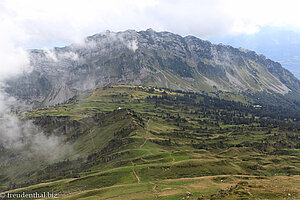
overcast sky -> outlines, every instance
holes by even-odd
[[[262,26],[273,26],[291,29],[296,31],[300,30],[300,11],[299,13],[300,3],[296,0],[104,0],[0,0],[0,64],[1,72],[6,72],[13,68],[27,62],[25,52],[22,50],[30,48],[49,48],[80,41],[86,36],[107,30],[118,31],[129,29],[143,30],[149,28],[159,31],[164,30],[169,31],[183,35],[194,35],[201,38],[219,35],[247,33],[250,34],[257,32]]]

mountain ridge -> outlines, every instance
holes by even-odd
[[[227,45],[216,45],[204,40],[191,36],[184,37],[170,32],[156,32],[150,28],[145,31],[128,30],[123,32],[106,32],[87,37],[83,44],[75,44],[51,50],[30,50],[30,61],[33,68],[32,72],[7,81],[6,92],[30,104],[46,106],[53,105],[64,102],[80,93],[99,86],[123,84],[136,85],[148,85],[190,91],[227,91],[237,93],[243,91],[254,92],[265,92],[284,95],[291,92],[300,94],[300,81],[292,73],[285,69],[278,63],[252,51],[234,48]]]
[[[221,36],[209,37],[208,39],[216,43],[220,43],[227,44],[231,45],[235,47],[242,47],[253,50],[257,52],[265,55],[271,59],[277,61],[281,63],[281,65],[288,69],[299,79],[299,58],[299,53],[300,34],[294,31],[285,30],[281,30],[277,28],[271,27],[261,27],[257,33],[251,34],[243,34],[232,36]]]

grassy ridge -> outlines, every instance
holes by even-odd
[[[43,192],[52,191],[58,193],[61,198],[72,199],[103,199],[107,198],[116,199],[182,199],[188,196],[192,199],[202,198],[207,199],[224,199],[253,198],[270,199],[293,198],[300,197],[297,189],[300,171],[298,124],[293,117],[282,113],[278,114],[278,109],[264,107],[257,109],[250,105],[237,102],[223,100],[205,95],[150,87],[122,86],[108,86],[98,88],[82,99],[73,99],[66,103],[58,106],[37,109],[27,113],[27,117],[39,123],[49,133],[55,131],[67,134],[67,141],[72,144],[74,150],[73,154],[61,162],[52,164],[35,174],[30,178],[44,182],[49,182],[42,185],[36,185],[16,191],[37,192]],[[59,118],[59,123],[48,123]],[[191,196],[186,193],[191,192]]]

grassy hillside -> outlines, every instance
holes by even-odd
[[[300,168],[299,117],[297,112],[279,107],[259,105],[260,107],[197,93],[168,90],[159,88],[121,85],[101,87],[91,91],[84,96],[71,99],[67,103],[51,107],[40,108],[27,113],[26,118],[41,126],[47,134],[60,134],[65,136],[65,142],[72,146],[72,152],[60,160],[34,168],[27,168],[24,173],[19,172],[18,177],[3,174],[2,189],[13,193],[28,192],[55,192],[62,199],[225,199],[300,199],[299,182]]]

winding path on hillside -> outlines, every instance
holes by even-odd
[[[138,185],[140,183],[140,179],[136,172],[135,171],[133,167],[132,170],[138,182]]]
[[[134,169],[133,167],[132,170],[138,182],[138,185],[140,183],[140,179],[135,170]],[[131,160],[132,166],[134,166],[134,164]]]
[[[140,145],[140,149],[141,148],[145,145],[149,138],[149,132],[148,128],[150,120],[149,118],[148,120],[145,127],[146,133],[146,138],[143,144]]]

